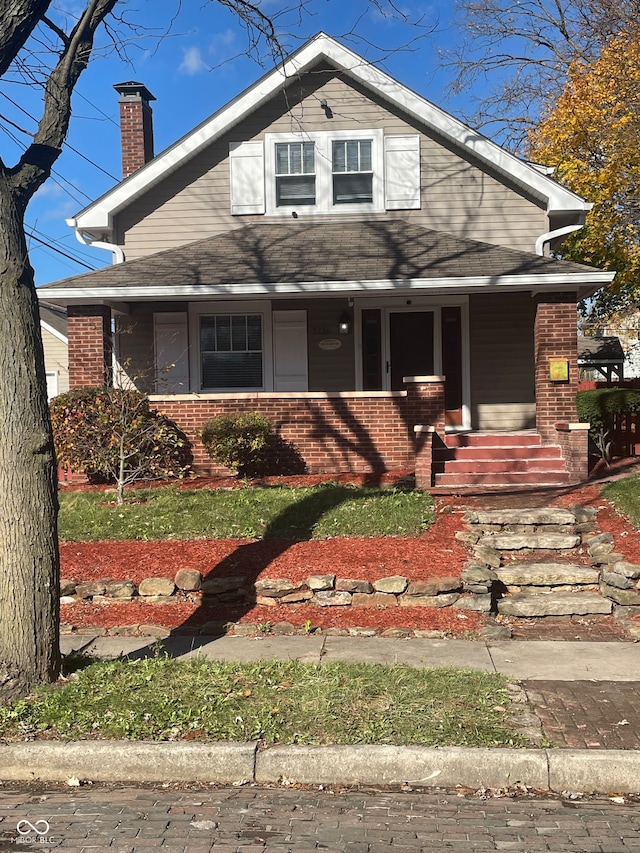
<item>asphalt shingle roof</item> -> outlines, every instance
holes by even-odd
[[[146,286],[220,286],[243,283],[313,282],[332,281],[368,281],[552,274],[574,274],[595,272],[590,267],[457,237],[400,220],[362,220],[319,223],[293,221],[250,225],[180,247],[56,282],[41,289],[46,293],[47,287],[139,287],[142,292]]]

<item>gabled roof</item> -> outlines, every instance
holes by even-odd
[[[549,212],[584,213],[590,209],[591,205],[553,180],[540,169],[519,159],[397,81],[324,33],[319,33],[288,58],[280,67],[275,68],[184,137],[83,210],[74,219],[66,220],[73,228],[103,237],[111,231],[114,216],[181,166],[265,102],[276,96],[289,81],[322,61],[326,61],[340,72],[365,86],[377,96],[429,127],[457,149],[484,163],[541,200]]]
[[[597,365],[622,364],[625,360],[625,356],[619,338],[615,336],[578,336],[578,363],[584,366]]]
[[[113,300],[237,298],[286,294],[348,294],[386,292],[502,290],[573,289],[583,294],[611,281],[614,274],[578,264],[449,235],[400,220],[347,220],[313,223],[292,220],[285,223],[262,223],[250,225],[182,246],[37,288],[40,297],[68,302]]]
[[[67,316],[66,309],[58,305],[40,301],[39,305],[40,319],[42,327],[46,329],[65,344],[68,343],[67,324]]]

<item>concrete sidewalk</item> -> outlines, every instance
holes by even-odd
[[[296,660],[319,664],[341,661],[372,663],[401,664],[423,668],[440,668],[449,667],[497,672],[518,680],[567,681],[591,680],[621,682],[640,681],[640,643],[618,642],[490,641],[368,638],[328,636],[271,636],[247,637],[225,636],[215,639],[203,637],[173,637],[160,641],[147,637],[93,637],[89,634],[81,636],[64,635],[60,642],[64,654],[80,650],[89,655],[106,658],[113,658],[124,655],[134,658],[164,653],[183,660],[198,655],[209,659],[246,662],[271,659]]]
[[[373,746],[279,746],[263,749],[257,743],[131,742],[93,741],[74,743],[40,741],[0,745],[0,778],[6,780],[65,780],[71,777],[100,782],[290,783],[393,787],[406,784],[428,787],[508,788],[517,785],[553,791],[640,793],[640,741],[630,740],[624,749],[608,749],[606,743],[583,741],[589,748],[570,749],[572,733],[581,732],[588,740],[590,720],[599,715],[600,733],[607,727],[638,736],[640,724],[636,687],[640,685],[640,643],[516,642],[328,637],[272,637],[170,638],[159,643],[149,638],[63,637],[62,646],[66,654],[76,650],[110,659],[125,654],[134,659],[163,652],[184,660],[198,654],[216,660],[252,661],[276,658],[322,664],[337,661],[401,664],[428,668],[451,667],[499,672],[522,683],[533,711],[545,726],[543,710],[564,736],[560,749],[486,749]],[[573,690],[563,701],[566,719],[554,707],[554,697]],[[602,726],[603,708],[608,711],[608,723]]]

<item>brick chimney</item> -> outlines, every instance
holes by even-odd
[[[113,85],[119,96],[123,178],[127,178],[154,157],[153,142],[152,109],[149,102],[156,99],[143,84],[131,81]]]

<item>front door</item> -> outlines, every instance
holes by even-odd
[[[391,390],[404,390],[403,376],[434,375],[434,313],[431,311],[389,312],[389,359],[387,365]]]

